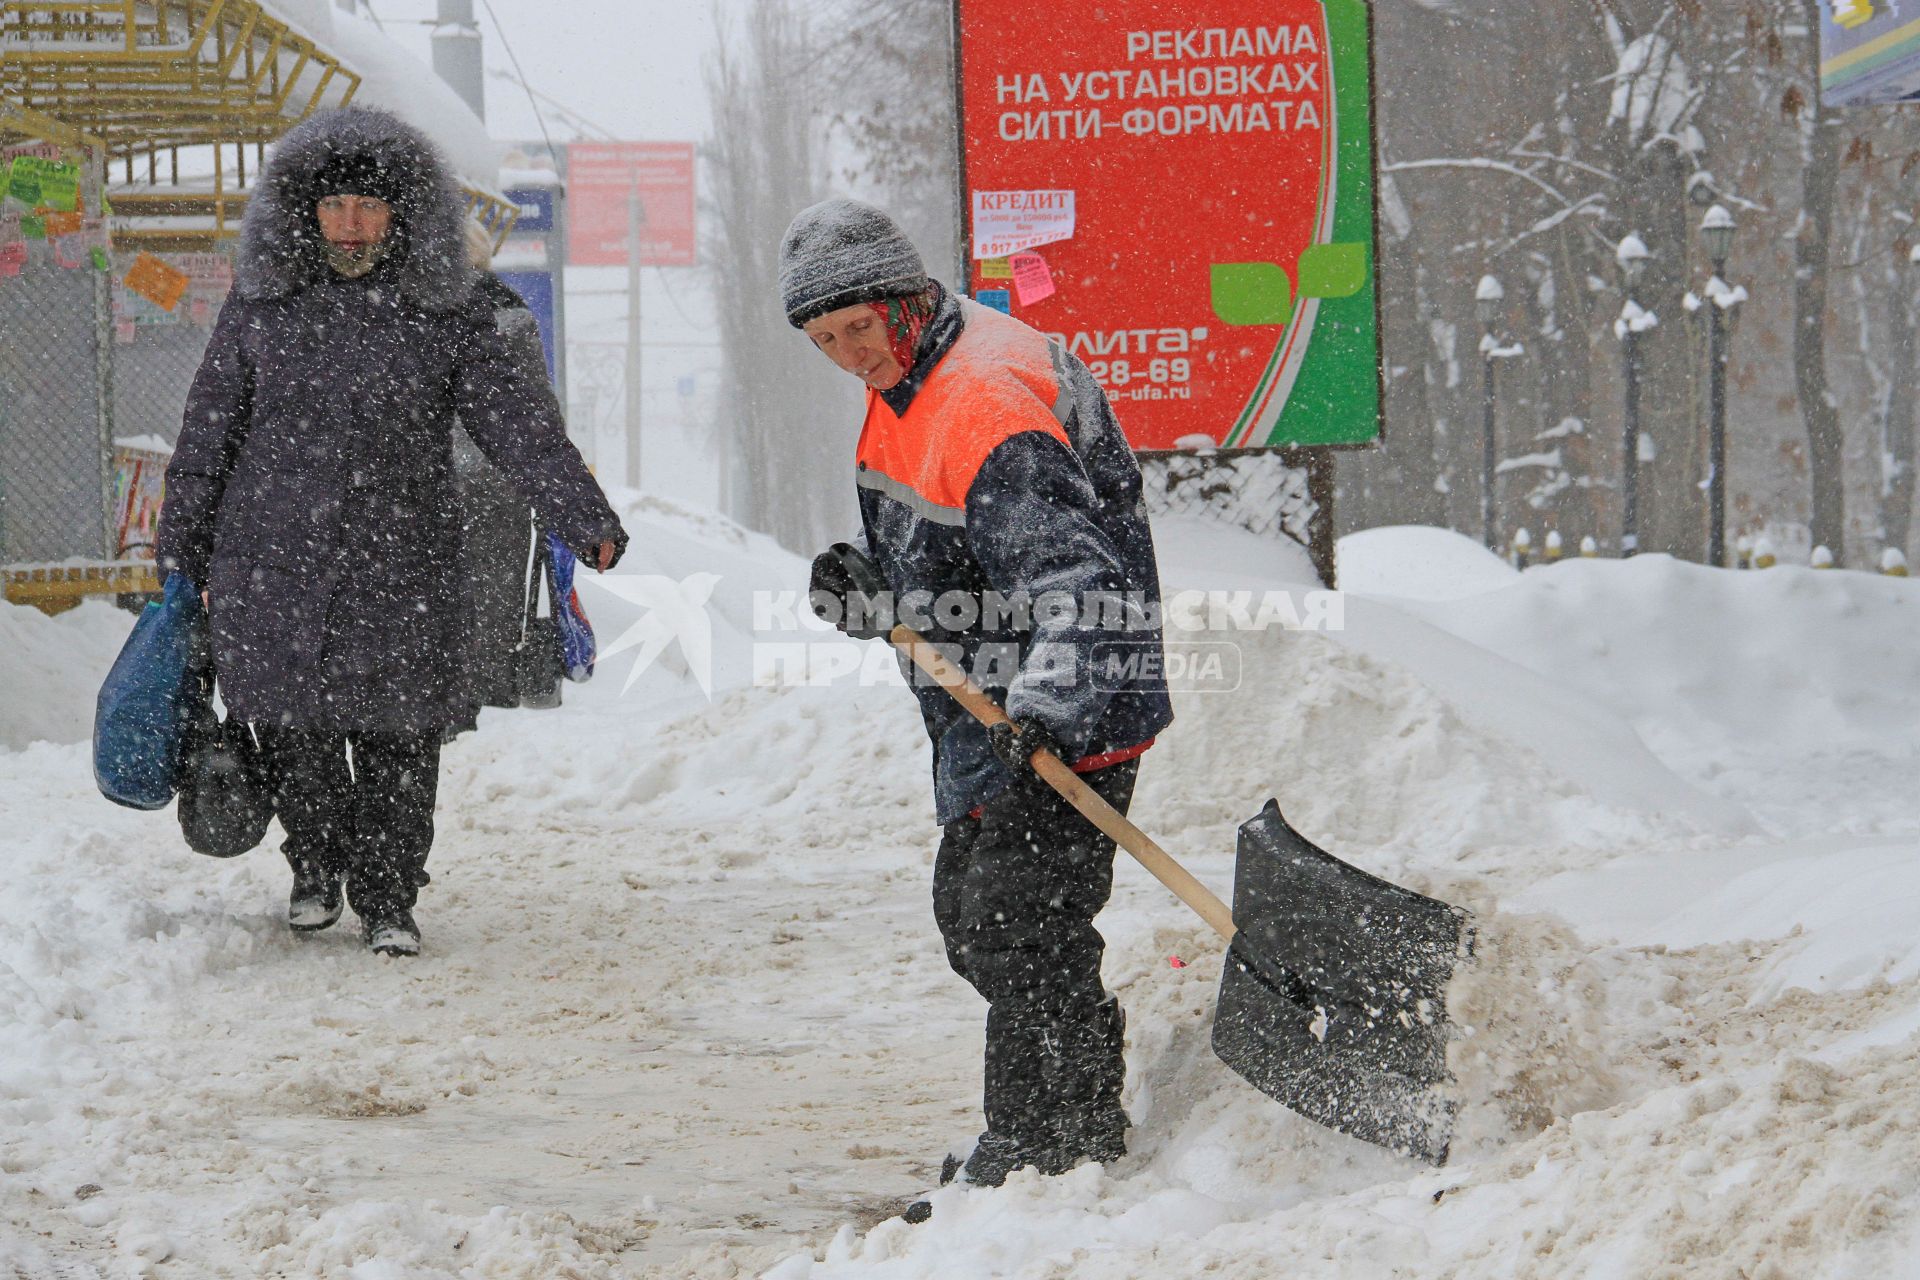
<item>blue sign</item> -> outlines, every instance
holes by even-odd
[[[503,271],[495,274],[522,298],[537,321],[550,380],[555,376],[554,330],[555,326],[555,278],[552,272],[539,271],[519,272]]]
[[[555,190],[536,186],[509,189],[505,194],[521,211],[514,228],[516,232],[551,232],[554,227],[554,212]]]
[[[1004,289],[981,289],[976,292],[975,298],[978,303],[1007,315],[1011,315],[1011,291]]]

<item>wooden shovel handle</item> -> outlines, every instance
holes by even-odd
[[[1032,758],[1035,771],[1098,828],[1113,839],[1229,942],[1237,931],[1228,907],[1147,835],[1101,797],[1053,753],[1039,749]],[[1003,710],[961,670],[918,633],[903,624],[895,627],[888,639],[984,725],[989,727],[1009,720]]]

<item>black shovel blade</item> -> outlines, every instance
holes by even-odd
[[[1471,952],[1472,932],[1466,912],[1371,876],[1323,851],[1292,829],[1273,801],[1239,830],[1233,912],[1238,931],[1225,962],[1213,1036],[1214,1051],[1229,1067],[1259,1089],[1308,1119],[1360,1139],[1439,1165],[1446,1160],[1453,1114],[1445,1052],[1449,1031],[1444,994],[1455,964]]]

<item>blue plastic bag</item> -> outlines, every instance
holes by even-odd
[[[157,810],[171,802],[176,792],[189,725],[210,692],[195,674],[196,655],[204,662],[206,620],[199,596],[190,580],[176,571],[165,581],[161,600],[147,605],[113,665],[97,697],[93,741],[94,771],[99,791],[110,801],[135,809]]]
[[[577,557],[549,531],[546,536],[551,574],[550,587],[553,603],[553,615],[558,625],[566,674],[570,681],[583,683],[591,678],[597,657],[597,645],[593,630],[579,601],[573,582]]]

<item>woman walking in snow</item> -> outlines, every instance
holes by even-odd
[[[459,497],[472,613],[472,645],[468,662],[471,696],[477,707],[518,708],[521,702],[516,673],[516,650],[521,640],[529,569],[529,546],[537,531],[533,511],[462,430],[454,434],[454,476]],[[475,287],[493,307],[496,323],[527,379],[543,386],[549,384],[546,358],[537,322],[524,300],[491,269],[492,241],[482,226],[469,218],[464,226],[469,263],[476,272]],[[455,732],[474,725],[452,726]]]
[[[515,362],[466,261],[462,205],[444,161],[425,136],[385,112],[349,107],[311,117],[281,139],[247,205],[235,282],[191,391],[167,481],[157,556],[207,593],[216,671],[230,714],[255,727],[294,877],[288,921],[295,930],[325,929],[340,917],[344,889],[373,951],[415,955],[421,937],[412,915],[431,843],[441,735],[474,714],[466,666],[471,616],[453,474],[452,433],[455,417],[539,515],[586,563],[607,570],[623,552],[627,535],[566,434],[553,395]]]

